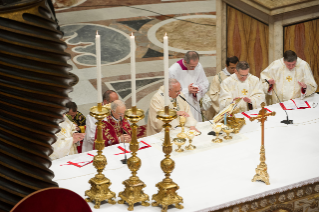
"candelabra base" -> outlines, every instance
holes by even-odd
[[[263,182],[267,185],[270,185],[269,178],[269,176],[267,172],[267,167],[266,163],[262,162],[257,166],[258,167],[254,170],[256,170],[256,173],[252,180],[252,182],[258,181],[258,180]]]
[[[174,204],[176,208],[181,209],[185,208],[180,204],[183,203],[183,198],[178,195],[177,196],[176,190],[180,189],[179,188],[179,186],[170,179],[164,179],[163,181],[155,185],[157,186],[159,190],[158,193],[153,195],[152,198],[152,199],[156,201],[152,203],[152,206],[157,206],[161,205],[162,207],[162,212],[167,212],[167,210],[168,206]]]
[[[148,206],[151,204],[145,201],[149,201],[149,197],[146,193],[145,195],[142,189],[146,187],[146,186],[136,175],[135,177],[131,177],[130,179],[124,181],[123,183],[125,187],[125,189],[124,191],[119,193],[119,197],[122,199],[118,201],[119,204],[123,204],[126,202],[127,202],[129,206],[128,209],[129,211],[133,211],[134,209],[134,204],[138,202],[141,202],[142,206]]]
[[[84,199],[88,202],[95,202],[95,204],[94,208],[99,209],[100,207],[100,203],[105,200],[108,200],[108,203],[113,204],[117,203],[116,202],[116,201],[112,199],[117,196],[116,195],[114,192],[110,191],[109,186],[112,184],[108,178],[107,178],[102,174],[97,174],[94,178],[90,179],[89,182],[91,185],[91,189],[86,191],[85,192],[85,196],[88,196],[88,198]]]

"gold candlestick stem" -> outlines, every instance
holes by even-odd
[[[262,132],[261,136],[261,140],[260,159],[260,163],[255,170],[256,171],[256,175],[253,177],[252,182],[254,182],[258,180],[263,181],[266,185],[270,185],[269,178],[269,176],[267,172],[267,166],[265,162],[266,161],[264,143],[264,123],[267,119],[268,116],[273,116],[276,114],[275,112],[267,113],[267,110],[263,107],[265,107],[265,103],[264,102],[260,104],[262,108],[259,112],[257,117],[252,117],[251,116],[250,121],[253,121],[257,119],[260,123],[261,121],[261,132]]]
[[[128,210],[130,211],[134,210],[134,204],[141,201],[143,206],[147,206],[151,205],[145,201],[149,201],[149,196],[144,193],[142,189],[147,186],[139,178],[137,175],[137,171],[141,168],[141,159],[136,156],[139,148],[139,144],[137,140],[137,129],[138,127],[137,122],[144,118],[144,114],[143,110],[133,107],[125,111],[125,117],[132,123],[131,127],[132,131],[132,138],[130,144],[130,149],[133,155],[128,159],[127,163],[128,167],[132,172],[132,176],[127,180],[123,181],[125,187],[124,191],[119,193],[119,197],[122,199],[117,202],[120,204],[124,204],[126,201],[129,205]]]
[[[103,139],[102,130],[102,121],[109,113],[108,109],[100,104],[99,102],[98,106],[93,106],[90,110],[90,115],[98,120],[97,125],[98,132],[97,133],[97,138],[95,141],[95,147],[97,150],[97,155],[94,156],[93,163],[94,167],[96,168],[98,173],[92,178],[88,181],[91,185],[91,189],[86,191],[85,192],[85,196],[89,196],[86,199],[87,202],[95,202],[94,208],[99,209],[101,201],[106,200],[107,198],[109,204],[113,204],[117,203],[112,199],[116,196],[114,192],[110,191],[109,186],[112,184],[109,179],[105,177],[102,173],[107,163],[106,157],[102,153],[103,148],[104,150],[105,144]]]
[[[165,177],[162,182],[157,183],[156,186],[159,190],[158,193],[153,195],[151,199],[155,200],[151,205],[154,206],[162,205],[162,212],[166,212],[169,205],[175,204],[176,208],[183,209],[183,206],[179,203],[183,203],[183,198],[177,195],[176,191],[180,187],[170,179],[170,173],[174,170],[175,162],[170,158],[170,154],[172,151],[172,144],[170,140],[170,130],[171,124],[170,126],[169,122],[178,117],[175,110],[169,110],[167,106],[164,111],[158,111],[157,118],[161,120],[165,123],[163,127],[165,130],[165,136],[163,146],[163,151],[165,154],[165,158],[161,162],[161,167],[164,173],[165,173]]]

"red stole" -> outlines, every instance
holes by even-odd
[[[119,137],[123,134],[123,130],[129,135],[131,135],[131,130],[129,122],[124,118],[122,122],[122,127],[120,121],[115,121],[113,117],[111,115],[105,118],[107,118],[107,121],[102,121],[102,129],[103,139],[105,142],[105,146],[111,146],[109,145],[119,144]],[[95,140],[97,137],[97,131],[96,129]],[[95,142],[93,148],[95,149]]]

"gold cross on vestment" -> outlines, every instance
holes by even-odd
[[[242,95],[247,95],[248,91],[245,89],[244,88],[241,92],[244,94]]]
[[[65,128],[62,128],[61,131],[62,134],[65,134],[66,132]]]
[[[292,78],[289,76],[287,77],[286,78],[288,82],[292,81]]]

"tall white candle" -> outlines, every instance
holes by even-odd
[[[102,93],[101,76],[101,52],[100,35],[99,36],[98,31],[96,31],[96,37],[95,41],[96,47],[96,57],[97,75],[97,97],[98,95],[97,101],[98,103],[102,103]]]
[[[135,54],[136,48],[135,37],[132,32],[130,37],[130,41],[131,55],[131,80],[132,98],[132,107],[135,106],[136,106],[136,73]]]
[[[165,106],[168,106],[169,104],[169,75],[168,68],[169,70],[168,57],[168,37],[166,33],[165,34],[163,38],[164,48],[163,46],[164,52],[164,92]]]

